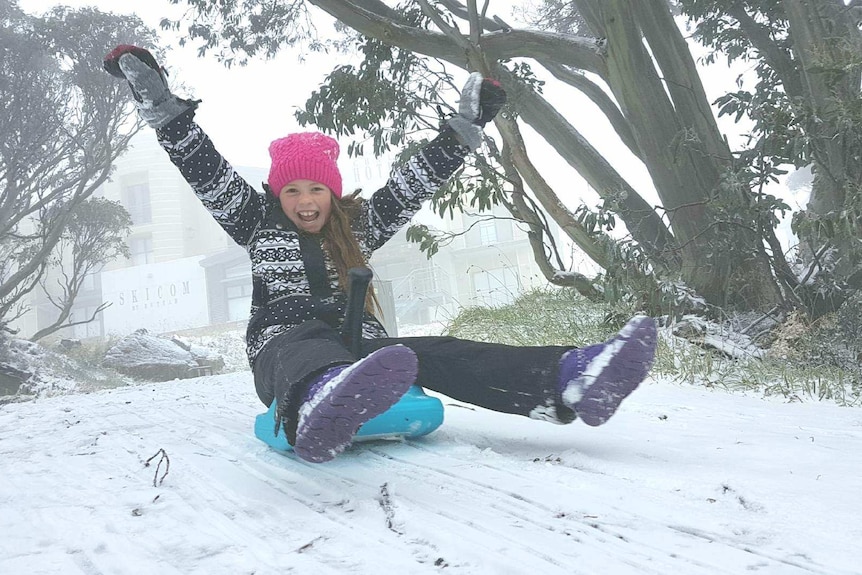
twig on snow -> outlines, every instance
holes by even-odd
[[[157,463],[153,480],[153,486],[157,487],[162,484],[169,471],[170,461],[168,456],[165,450],[162,448],[145,462],[145,467],[149,467],[152,460],[161,455]],[[160,479],[159,477],[159,470],[164,460],[165,464],[165,470]]]

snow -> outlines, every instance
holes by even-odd
[[[825,403],[787,403],[658,381],[645,383],[606,426],[556,425],[487,411],[446,400],[446,423],[436,432],[421,440],[359,443],[330,463],[314,465],[271,450],[252,436],[253,418],[263,410],[255,395],[251,374],[244,372],[47,398],[0,406],[0,574],[147,573],[186,574],[355,573],[656,573],[818,573],[834,575],[860,573],[858,544],[862,539],[862,412]],[[144,463],[163,448],[171,467],[149,465]]]
[[[249,369],[248,357],[246,352],[245,327],[238,329],[234,329],[212,333],[191,335],[192,334],[175,335],[176,339],[191,347],[190,351],[196,356],[205,357],[214,356],[224,361],[224,372],[243,371]]]
[[[673,335],[681,335],[690,341],[699,341],[703,347],[714,349],[721,352],[729,357],[738,359],[761,358],[766,355],[765,350],[757,347],[748,335],[737,329],[729,328],[725,325],[721,325],[699,316],[687,314],[676,325]]]
[[[429,323],[416,325],[412,324],[405,325],[399,324],[398,329],[397,337],[412,337],[435,336],[446,335],[449,323],[438,321]]]

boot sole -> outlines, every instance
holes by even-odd
[[[341,379],[303,416],[293,448],[298,457],[310,462],[319,463],[331,460],[349,445],[361,425],[386,411],[406,393],[416,380],[418,361],[414,352],[408,348],[400,345],[380,349],[361,360],[340,375]]]
[[[585,390],[575,409],[577,416],[588,426],[600,426],[613,416],[623,400],[631,394],[646,377],[654,360],[657,337],[655,322],[651,317],[641,316],[631,319],[604,351],[591,362],[592,369],[588,368],[586,373],[580,377],[593,382],[585,381],[582,384]],[[598,369],[598,373],[589,373]]]

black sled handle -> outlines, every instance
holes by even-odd
[[[358,359],[362,353],[362,328],[367,290],[374,273],[368,268],[362,267],[349,268],[348,275],[349,280],[347,305],[344,321],[341,332],[341,337],[353,355]]]

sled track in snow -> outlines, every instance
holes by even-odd
[[[767,553],[730,541],[726,537],[683,526],[654,523],[648,519],[630,514],[626,520],[609,522],[560,511],[561,507],[497,487],[492,483],[495,476],[515,476],[526,481],[536,481],[528,475],[482,461],[443,454],[446,448],[435,449],[411,441],[388,449],[369,447],[367,451],[387,461],[400,464],[393,470],[400,476],[413,481],[430,481],[433,476],[442,477],[440,483],[458,484],[462,493],[469,493],[473,506],[497,509],[499,519],[511,518],[540,532],[545,531],[548,537],[546,549],[555,550],[559,557],[572,557],[562,560],[540,553],[536,555],[569,573],[596,573],[592,568],[581,570],[578,561],[581,549],[593,546],[588,555],[607,554],[603,563],[606,572],[620,572],[665,574],[676,571],[683,573],[739,573],[732,555],[750,571],[765,568],[787,574],[800,573],[826,575],[837,573],[834,569],[808,565]],[[668,555],[666,540],[670,538],[680,539],[680,548],[689,550]],[[720,561],[706,562],[697,559],[698,555],[714,555],[716,545],[724,547],[718,555]],[[662,546],[644,540],[643,531],[661,534]],[[477,526],[471,521],[469,526],[497,534],[492,526]],[[707,553],[698,553],[704,543],[712,549]],[[452,468],[465,469],[468,473],[454,473]],[[697,539],[697,545],[691,545],[691,538]]]
[[[204,378],[195,384],[214,387],[207,395],[169,386],[72,397],[65,409],[52,409],[34,425],[18,429],[17,421],[40,415],[38,404],[16,407],[14,413],[0,412],[0,428],[7,431],[0,444],[13,491],[7,496],[0,487],[0,504],[11,514],[0,518],[0,528],[9,530],[8,554],[0,559],[0,572],[41,561],[51,540],[51,564],[62,566],[42,573],[115,573],[156,572],[171,574],[298,573],[433,573],[658,574],[777,573],[783,575],[849,575],[849,571],[822,566],[806,556],[770,543],[782,526],[749,492],[746,506],[734,491],[714,505],[703,502],[702,493],[674,495],[672,483],[651,484],[615,471],[629,469],[617,462],[572,447],[548,456],[549,442],[508,444],[506,439],[487,441],[457,418],[436,434],[420,440],[360,443],[332,462],[318,466],[271,450],[252,436],[253,419],[260,409],[249,400],[247,390]],[[144,462],[161,448],[169,454],[172,468],[162,484],[154,488],[155,464],[144,468]],[[639,454],[622,449],[618,461],[630,461]]]
[[[251,476],[273,492],[268,498],[281,504],[295,503],[319,516],[313,528],[322,533],[305,544],[325,548],[328,541],[347,538],[362,546],[379,546],[383,553],[407,553],[429,568],[434,560],[456,572],[483,572],[489,557],[503,553],[507,559],[489,572],[504,565],[517,565],[547,573],[594,573],[598,567],[617,573],[738,573],[740,568],[788,573],[836,573],[757,551],[719,535],[677,525],[661,524],[615,509],[611,521],[563,511],[565,502],[554,503],[494,486],[516,482],[535,483],[537,479],[501,457],[495,465],[482,459],[450,455],[447,443],[436,449],[425,442],[383,442],[357,445],[336,464],[313,465],[260,447],[249,454],[244,437],[218,434],[207,443],[190,438],[199,455],[231,462],[235,473]],[[232,497],[224,488],[214,489],[206,473],[196,468],[189,469],[205,502],[203,508],[194,510],[199,515],[210,505],[242,510],[243,497]],[[351,564],[350,557],[336,555],[318,558],[333,569],[343,569]],[[254,517],[242,524],[248,536],[266,537],[266,531]],[[354,510],[363,503],[377,529],[368,529],[364,521],[356,523]],[[383,482],[389,487],[388,514],[378,508]],[[551,491],[576,498],[577,494],[558,482]],[[667,552],[667,539],[677,539],[678,553]],[[237,517],[233,511],[224,519],[236,527]],[[178,413],[165,413],[168,421],[182,416]],[[441,534],[457,532],[457,542]],[[653,543],[657,534],[661,544]]]
[[[176,426],[188,413],[172,407],[159,411],[156,422],[150,414],[148,424],[173,425],[175,434],[183,436],[187,449],[198,461],[193,466],[183,466],[183,495],[179,504],[188,521],[204,521],[213,528],[243,534],[250,544],[254,539],[272,537],[272,523],[281,521],[278,514],[261,519],[242,495],[253,481],[256,490],[265,489],[273,506],[294,509],[297,505],[315,514],[315,521],[300,520],[298,532],[309,529],[313,532],[284,551],[294,551],[310,543],[324,554],[328,542],[344,538],[364,547],[379,546],[382,553],[391,554],[397,550],[430,567],[435,561],[447,565],[447,570],[481,573],[496,561],[499,568],[517,565],[547,573],[591,573],[593,567],[579,565],[582,546],[589,545],[591,557],[599,549],[608,556],[601,562],[606,566],[617,564],[631,572],[660,573],[653,550],[646,548],[634,554],[626,538],[596,523],[573,520],[545,502],[497,488],[475,476],[491,473],[509,480],[512,471],[451,457],[413,443],[388,442],[358,445],[334,464],[312,465],[257,445],[249,452],[248,437],[242,433],[210,430],[202,438],[197,425]],[[379,505],[381,480],[389,485],[395,528],[387,527],[387,517]],[[334,570],[349,567],[350,557],[336,554],[318,558]],[[369,512],[374,529],[369,529],[365,520],[357,522],[354,509],[359,506]],[[715,566],[688,560],[685,564],[716,573]],[[241,415],[219,406],[220,415]],[[535,480],[521,473],[517,479],[526,483]],[[185,557],[188,562],[206,559],[200,555]],[[445,533],[458,533],[455,541]],[[441,508],[441,491],[447,507]],[[133,409],[124,419],[136,416]],[[467,474],[453,472],[461,467]]]

